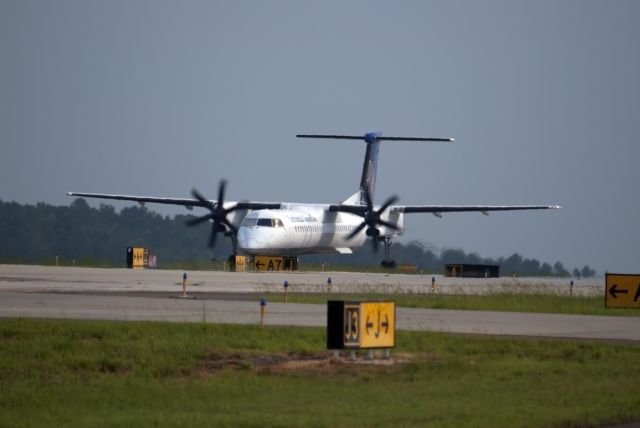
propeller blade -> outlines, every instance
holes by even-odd
[[[226,180],[222,179],[219,184],[218,199],[217,201],[218,207],[222,207],[224,202],[225,191],[226,185]]]
[[[354,238],[358,233],[364,229],[367,225],[365,222],[362,222],[359,226],[346,237],[347,240],[350,240]]]
[[[211,214],[207,214],[205,215],[200,217],[194,218],[196,219],[191,219],[185,222],[187,226],[193,226],[202,223],[211,219]]]
[[[377,210],[377,214],[379,215],[383,213],[388,207],[394,204],[398,201],[399,198],[395,195],[394,195],[387,199],[387,201]]]
[[[202,204],[210,209],[212,208],[213,204],[202,195],[197,189],[193,188],[191,192],[192,196],[202,203]]]
[[[225,218],[220,222],[229,228],[235,236],[238,232],[237,228],[227,219]]]
[[[383,220],[379,220],[378,223],[378,225],[384,226],[388,228],[393,230],[397,230],[399,229],[397,225],[394,224]]]
[[[217,235],[217,231],[219,223],[218,222],[214,222],[208,244],[209,249],[214,247]]]
[[[364,217],[366,212],[366,207],[359,205],[333,205],[329,207],[329,212],[345,212],[360,216],[360,217]]]
[[[235,211],[240,208],[239,207],[238,204],[235,204],[234,206],[224,209],[224,211],[223,211],[225,216]]]
[[[238,230],[227,218],[228,214],[238,209],[238,204],[225,209],[223,205],[225,196],[227,180],[220,180],[218,191],[218,199],[215,204],[203,196],[197,189],[193,188],[191,192],[194,198],[198,200],[202,206],[209,209],[209,214],[186,221],[188,225],[194,225],[202,223],[209,220],[213,220],[211,232],[208,243],[208,248],[213,248],[216,241],[218,232],[231,232],[231,234],[237,236]]]
[[[364,194],[364,198],[367,206],[366,211],[357,212],[350,206],[343,207],[339,206],[331,207],[336,211],[341,211],[350,212],[364,217],[364,221],[357,226],[355,230],[350,233],[346,238],[348,240],[352,239],[366,227],[367,227],[367,235],[372,238],[373,251],[378,252],[380,230],[379,232],[378,226],[383,226],[393,230],[398,230],[399,228],[394,224],[381,219],[380,216],[392,205],[398,201],[398,196],[394,195],[388,198],[378,210],[374,210],[371,195],[369,191],[365,189]]]

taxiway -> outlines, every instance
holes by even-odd
[[[290,283],[292,292],[322,291],[327,289],[326,279],[332,276],[332,292],[365,292],[373,288],[387,292],[413,290],[426,293],[430,288],[431,276],[339,273],[253,273],[195,272],[188,277],[190,291],[199,291],[200,299],[179,299],[181,288],[181,271],[98,269],[0,265],[0,317],[7,318],[21,317],[114,320],[142,320],[252,324],[259,323],[260,312],[258,303],[260,292],[281,291],[284,279]],[[397,329],[474,334],[640,341],[640,318],[633,317],[569,315],[397,308]],[[326,326],[326,309],[324,305],[281,303],[268,303],[265,320],[267,325]],[[529,279],[476,280],[436,277],[440,292],[480,293],[507,287],[562,287],[556,292],[564,294],[564,285]],[[585,282],[575,285],[574,293],[584,294],[602,293],[604,284]],[[229,292],[232,299],[220,298]]]

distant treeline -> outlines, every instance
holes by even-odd
[[[210,229],[207,223],[188,228],[184,223],[192,215],[163,216],[144,207],[133,206],[122,209],[118,214],[111,205],[102,204],[99,208],[92,208],[82,199],[76,199],[68,206],[52,206],[47,204],[27,205],[0,201],[0,263],[53,263],[58,255],[59,263],[85,265],[125,266],[127,246],[148,247],[157,257],[159,267],[167,263],[204,261],[212,258],[223,259],[231,253],[230,241],[219,236],[213,255],[206,246]],[[474,253],[468,254],[458,249],[446,249],[437,253],[415,241],[408,244],[396,243],[392,244],[392,256],[398,263],[415,265],[426,272],[442,273],[446,263],[498,264],[503,275],[515,273],[524,276],[573,276],[592,277],[596,272],[587,266],[570,272],[560,261],[552,264],[532,259],[527,259],[516,253],[510,256],[497,259],[485,259]],[[373,254],[369,246],[365,246],[351,255],[307,256],[301,258],[301,263],[312,264],[378,266],[383,254],[382,248],[378,254]]]
[[[475,253],[467,253],[459,249],[444,249],[437,253],[415,240],[407,244],[394,243],[391,248],[393,259],[397,261],[399,265],[405,264],[414,265],[426,272],[443,273],[445,264],[480,264],[499,265],[501,276],[515,274],[522,276],[556,276],[563,277],[570,276],[588,278],[596,275],[596,271],[585,265],[582,269],[575,268],[570,272],[559,260],[553,264],[532,259],[524,258],[519,254],[515,253],[508,257],[501,257],[497,259],[483,258]],[[378,265],[383,254],[374,255],[367,244],[364,247],[350,255],[316,255],[302,257],[306,262],[318,264],[323,263],[331,265],[342,264],[361,266]]]

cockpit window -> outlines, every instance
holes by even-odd
[[[249,227],[255,227],[258,219],[254,218],[245,217],[244,222],[243,220],[242,226]]]
[[[257,220],[257,226],[261,226],[272,227],[272,219],[268,218],[261,218]]]
[[[284,227],[284,225],[281,219],[277,218],[274,218],[273,221],[273,226],[276,227]]]

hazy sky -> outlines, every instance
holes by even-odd
[[[405,204],[561,204],[560,211],[482,214],[406,215],[406,240],[416,239],[436,248],[452,247],[490,257],[507,256],[515,252],[544,261],[562,261],[568,269],[587,265],[602,271],[640,273],[640,2],[636,1],[231,1],[0,1],[0,200],[32,204],[41,201],[57,205],[71,203],[66,191],[108,192],[144,195],[186,197],[193,186],[214,199],[220,177],[229,179],[228,198],[267,201],[338,202],[356,191],[365,147],[361,142],[296,140],[295,133],[362,133],[373,130],[400,136],[456,137],[454,144],[382,144],[376,193],[378,203],[396,192]]]

